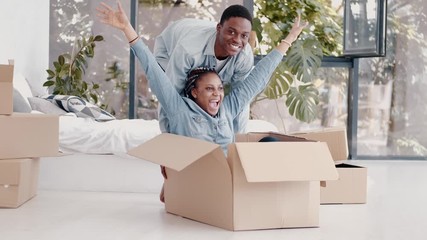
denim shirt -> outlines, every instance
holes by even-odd
[[[215,68],[217,63],[214,50],[214,46],[216,37],[216,23],[211,21],[196,19],[184,18],[170,24],[160,35],[156,37],[154,49],[154,54],[157,61],[164,70],[169,78],[174,84],[177,90],[181,93],[185,86],[186,76],[192,69],[203,66],[208,67]],[[225,84],[234,84],[244,79],[248,74],[252,68],[254,63],[253,54],[249,44],[246,44],[245,48],[238,54],[227,59],[224,67],[217,72]]]
[[[181,96],[175,89],[173,85],[156,61],[156,60],[147,47],[140,38],[131,48],[139,60],[148,80],[151,89],[158,99],[162,106],[169,120],[170,133],[191,137],[219,144],[222,148],[225,154],[227,154],[227,148],[230,143],[234,142],[234,137],[233,120],[245,106],[247,106],[255,95],[265,88],[272,73],[280,62],[283,56],[279,51],[275,50],[272,51],[258,63],[245,80],[236,86],[229,94],[225,96],[219,110],[218,114],[214,117],[210,115],[197,105],[193,100]]]
[[[173,83],[177,91],[182,94],[182,90],[184,89],[187,75],[192,69],[199,67],[207,67],[216,68],[217,62],[215,55],[214,48],[216,37],[216,23],[211,21],[197,19],[185,18],[172,23],[156,38],[154,48],[154,54],[158,63],[162,67],[166,74]],[[239,82],[246,78],[253,66],[254,60],[252,51],[248,43],[238,55],[227,57],[225,64],[217,73],[223,81],[225,86],[229,85],[233,87]],[[244,112],[238,116],[234,123],[235,132],[245,132],[246,127],[249,116],[249,106],[247,106]],[[162,132],[170,132],[169,126],[169,122],[162,108],[159,114],[159,121]]]

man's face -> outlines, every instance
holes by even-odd
[[[223,25],[219,24],[217,26],[217,34],[215,44],[215,54],[217,58],[223,58],[236,55],[243,49],[248,42],[250,33],[252,28],[250,21],[245,18],[239,17],[232,17],[225,21],[224,21]]]
[[[191,93],[193,97],[195,102],[205,111],[212,116],[215,116],[218,112],[224,96],[224,91],[222,82],[218,75],[214,73],[207,73],[197,80],[195,87],[192,89]]]

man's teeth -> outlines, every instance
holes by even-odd
[[[241,46],[237,45],[230,44],[231,47],[237,49],[241,48],[239,47]]]

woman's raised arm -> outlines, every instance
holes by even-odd
[[[129,44],[135,43],[139,36],[129,21],[127,16],[122,7],[120,1],[117,1],[117,10],[115,10],[110,6],[103,2],[102,1],[96,9],[98,13],[97,15],[101,22],[103,23],[119,29],[123,32],[128,40]]]

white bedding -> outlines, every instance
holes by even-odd
[[[59,125],[59,144],[61,152],[70,153],[107,154],[124,154],[130,149],[137,146],[161,133],[157,120],[129,119],[115,120],[104,122],[98,122],[90,118],[82,118],[70,116],[60,116]]]
[[[65,116],[60,116],[59,125],[59,142],[60,150],[65,153],[107,154],[114,154],[119,155],[126,154],[128,150],[139,145],[161,133],[157,120],[129,119],[115,120],[104,122],[98,122],[92,119],[75,117],[75,115],[67,115]],[[248,132],[254,132],[277,131],[277,128],[272,124],[266,121],[260,120],[250,120],[248,124]]]

